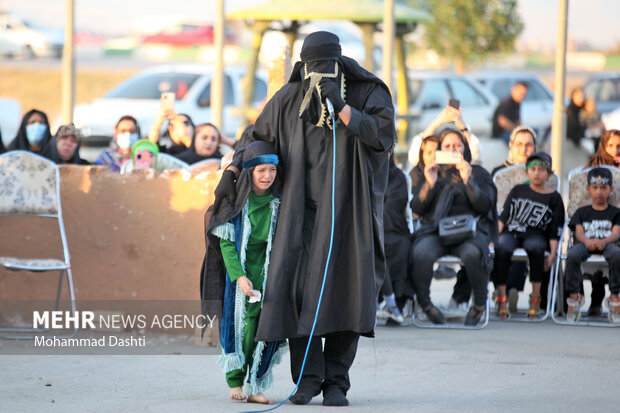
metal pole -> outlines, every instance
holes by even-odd
[[[388,88],[392,91],[392,64],[394,49],[395,28],[394,9],[394,0],[384,0],[383,21],[383,54],[382,65],[383,79]]]
[[[73,112],[75,96],[75,63],[73,42],[74,32],[74,0],[65,0],[66,10],[66,17],[62,64],[62,91],[61,95],[62,103],[62,112],[63,124],[68,124],[73,122]]]
[[[225,23],[224,16],[224,0],[216,0],[216,13],[214,25],[214,45],[216,53],[215,60],[215,65],[212,77],[211,88],[211,120],[220,130],[224,130],[223,118],[224,78],[223,68],[224,30]]]
[[[552,130],[551,153],[555,171],[562,178],[562,155],[563,143],[565,132],[566,117],[564,107],[565,74],[566,70],[567,19],[568,15],[568,0],[559,0],[558,17],[558,25],[556,51],[555,70],[554,110],[552,124]]]

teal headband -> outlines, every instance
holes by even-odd
[[[242,163],[242,169],[245,170],[257,166],[257,165],[268,164],[278,165],[279,161],[278,156],[274,154],[269,154],[265,155],[260,155]]]

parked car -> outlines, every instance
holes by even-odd
[[[528,86],[528,91],[524,100],[521,104],[521,119],[523,124],[531,127],[536,130],[542,142],[546,141],[550,135],[553,112],[553,94],[535,74],[526,72],[512,71],[481,71],[469,75],[470,78],[475,80],[484,86],[500,100],[510,97],[510,90],[513,85],[519,81],[525,82]]]
[[[597,109],[601,114],[611,112],[620,107],[620,73],[607,73],[594,75],[585,82],[582,88],[586,98],[591,98],[595,99],[597,105]]]
[[[450,99],[459,99],[462,110],[462,116],[472,132],[479,137],[491,137],[491,123],[493,112],[498,103],[498,99],[478,84],[460,75],[443,72],[419,71],[408,71],[410,94],[410,103],[409,107],[412,118],[409,125],[410,134],[414,135],[422,131],[439,113],[448,103]]]
[[[162,92],[175,92],[175,112],[188,114],[196,124],[211,121],[210,95],[213,66],[205,64],[167,64],[150,68],[126,80],[102,97],[90,103],[79,105],[74,109],[74,122],[81,131],[85,141],[94,144],[107,143],[111,139],[114,127],[119,118],[125,115],[133,115],[140,124],[142,136],[146,137],[148,131],[160,109],[160,97]],[[223,134],[234,137],[241,123],[237,115],[242,102],[245,67],[237,66],[224,66],[224,119]],[[267,79],[264,73],[257,73],[252,105],[256,106],[267,96]]]
[[[48,57],[61,58],[64,40],[62,31],[40,27],[13,14],[9,13],[0,12],[0,54],[8,56],[35,57]]]

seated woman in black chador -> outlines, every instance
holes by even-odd
[[[222,135],[215,125],[208,123],[204,123],[196,126],[193,138],[190,147],[175,156],[180,159],[191,165],[192,164],[208,159],[221,159],[222,155],[219,151],[219,146],[222,140]]]
[[[413,298],[413,287],[408,266],[408,259],[411,242],[411,235],[406,213],[409,194],[407,179],[405,174],[395,163],[393,154],[391,154],[389,168],[388,183],[384,198],[383,220],[384,228],[384,244],[386,260],[386,273],[380,294],[384,301],[379,308],[377,316],[386,317],[400,324],[405,320],[401,311],[408,299]]]
[[[413,274],[414,286],[418,302],[430,320],[436,324],[445,324],[445,317],[430,301],[430,285],[433,274],[433,265],[436,260],[447,253],[458,256],[467,269],[467,274],[474,293],[474,305],[470,308],[464,323],[470,326],[478,325],[485,308],[491,263],[489,256],[489,243],[497,240],[496,190],[489,173],[482,167],[470,164],[471,154],[465,137],[458,130],[447,130],[442,133],[440,147],[442,151],[461,152],[461,161],[455,164],[440,165],[433,161],[424,167],[424,179],[418,183],[412,203],[412,211],[420,216],[430,216],[414,235],[412,251],[414,273]],[[444,245],[438,233],[438,223],[442,218],[465,214],[473,216],[477,221],[475,235],[471,238],[454,245]]]
[[[42,151],[42,155],[51,160],[57,164],[66,164],[89,165],[89,162],[81,158],[79,153],[80,145],[80,134],[73,124],[69,124],[60,126],[56,134],[49,143]]]

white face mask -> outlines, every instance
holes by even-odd
[[[116,135],[116,140],[117,144],[120,148],[125,150],[131,148],[135,142],[136,143],[139,139],[137,133],[124,132]]]
[[[30,144],[39,144],[42,140],[47,129],[47,127],[45,124],[37,123],[33,123],[26,126],[26,133],[28,140]]]

